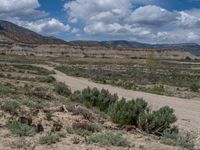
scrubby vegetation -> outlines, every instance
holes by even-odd
[[[175,146],[179,146],[189,150],[195,150],[194,145],[192,138],[190,134],[179,133],[179,132],[178,128],[174,127],[174,128],[166,130],[165,131],[162,135],[161,139],[161,143],[162,143]]]
[[[68,62],[66,66],[65,65],[59,66],[56,69],[68,75],[87,78],[92,79],[93,81],[105,84],[110,84],[128,89],[143,91],[161,95],[165,95],[183,97],[189,98],[188,97],[190,87],[192,92],[196,92],[196,95],[200,96],[196,87],[193,86],[192,83],[198,83],[200,78],[199,72],[200,73],[199,69],[191,69],[197,67],[197,65],[188,65],[190,64],[185,65],[181,64],[173,63],[166,61],[152,60],[144,62],[139,63],[130,61],[126,63],[120,61],[116,63],[111,60],[108,62],[94,61],[94,60],[90,62],[86,60],[84,61],[76,61]],[[175,89],[180,89],[176,91]],[[171,90],[172,87],[174,90]],[[186,91],[188,92],[186,95]]]
[[[15,109],[18,109],[20,106],[19,102],[15,100],[13,100],[5,102],[5,105],[4,103],[3,108],[6,112],[13,113],[17,110]]]
[[[119,100],[118,96],[114,94],[114,95],[110,94],[108,91],[104,90],[99,91],[99,90],[95,88],[93,89],[88,88],[81,91],[77,91],[72,94],[72,100],[74,100],[82,103],[87,106],[100,108],[99,109],[102,111],[107,113],[110,117],[113,122],[122,125],[134,125],[139,128],[148,133],[152,134],[161,135],[166,129],[170,129],[172,124],[176,121],[176,117],[174,113],[174,110],[168,107],[164,107],[152,112],[150,111],[148,103],[141,99],[126,101],[126,99]]]
[[[29,136],[33,134],[34,132],[34,128],[31,127],[31,126],[24,124],[23,124],[15,119],[11,119],[10,121],[9,119],[8,126],[8,127],[13,134],[20,136]]]
[[[124,147],[129,145],[128,141],[119,134],[110,133],[107,133],[103,134],[96,135],[89,137],[89,139],[87,141],[87,143],[91,144],[94,143],[98,143],[103,145],[107,145],[120,146]]]
[[[67,87],[64,83],[58,82],[60,83],[57,83],[54,85],[55,91],[59,94],[63,96],[66,96],[67,97],[71,95],[71,91],[68,86]]]
[[[118,101],[111,105],[110,106],[109,110],[109,114],[113,122],[117,123],[121,125],[134,125],[138,126],[138,122],[140,115],[146,113],[144,112],[148,111],[148,104],[144,100],[140,99],[135,100],[127,101],[125,99],[121,99],[123,100]]]
[[[46,118],[48,121],[52,120],[53,114],[52,112],[47,112],[46,114]]]
[[[138,120],[138,127],[146,132],[151,134],[162,135],[164,131],[170,129],[172,124],[176,121],[176,117],[174,113],[174,112],[175,111],[167,106],[165,107],[159,109],[159,110],[151,112],[149,112],[141,114]]]
[[[128,100],[119,98],[116,94],[112,94],[108,91],[103,89],[102,90],[87,88],[81,91],[72,92],[64,83],[57,83],[54,78],[50,76],[53,72],[47,70],[39,67],[26,65],[15,65],[9,64],[5,65],[0,65],[0,91],[1,121],[0,125],[3,132],[1,134],[5,139],[1,140],[3,146],[7,145],[3,141],[13,141],[11,146],[14,147],[17,140],[24,141],[20,149],[31,149],[30,145],[27,141],[37,146],[46,147],[42,144],[54,144],[61,141],[62,137],[64,142],[72,142],[73,146],[78,146],[83,145],[90,148],[91,144],[112,149],[115,145],[129,148],[129,146],[137,144],[136,140],[140,141],[142,139],[145,144],[145,138],[138,130],[149,134],[153,134],[160,138],[162,143],[174,145],[193,150],[194,145],[191,137],[175,131],[173,124],[176,120],[173,109],[168,107],[163,107],[158,110],[152,111],[146,101],[142,99]],[[102,66],[105,68],[97,70],[91,67],[90,76],[88,73],[88,68],[84,68],[81,72],[77,71],[81,77],[84,72],[89,77],[93,75],[94,80],[100,80],[97,82],[107,83],[123,87],[128,89],[147,90],[150,92],[165,95],[168,88],[162,83],[152,85],[148,90],[137,85],[146,75],[147,70],[139,67],[130,69],[128,65],[126,70],[123,65],[116,69],[111,66]],[[194,81],[195,85],[188,86],[189,91],[199,91],[198,83]],[[134,133],[136,133],[143,137],[138,140]],[[148,142],[158,143],[156,139]],[[141,83],[147,82],[152,83],[148,81],[142,81]],[[135,80],[134,77],[136,78],[141,80]],[[94,65],[99,65],[94,62]],[[133,140],[129,139],[130,136]],[[54,146],[62,145],[60,144]]]
[[[114,103],[118,100],[118,96],[115,94],[113,94],[113,95],[106,90],[102,89],[100,92],[97,88],[90,89],[92,88],[87,88],[82,91],[76,91],[72,94],[71,99],[73,101],[79,102],[84,104],[85,106],[90,107],[97,107],[102,111],[103,111],[107,112],[110,105]]]
[[[64,137],[62,136],[58,133],[50,133],[46,134],[46,135],[41,137],[39,141],[41,145],[42,144],[46,144],[49,145],[54,144],[60,141],[60,138]]]

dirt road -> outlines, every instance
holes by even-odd
[[[142,98],[148,102],[152,107],[153,109],[157,109],[163,106],[167,105],[173,108],[178,118],[177,124],[181,129],[193,132],[196,134],[200,135],[200,98],[198,102],[198,100],[193,100],[177,98],[165,96],[158,95],[142,92],[134,91],[108,85],[95,83],[86,79],[68,76],[61,72],[56,70],[52,67],[50,67],[45,65],[41,65],[39,66],[49,70],[53,70],[57,73],[54,76],[58,82],[63,82],[70,87],[73,91],[76,90],[80,90],[89,87],[93,88],[94,87],[101,89],[103,88],[109,90],[112,94],[117,93],[120,97],[124,97],[128,99]]]

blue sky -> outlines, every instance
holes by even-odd
[[[184,42],[193,43],[200,43],[200,0],[5,0],[0,0],[0,19],[11,21],[19,25],[23,26],[43,35],[58,37],[68,41],[73,40],[126,40],[150,43],[180,43]]]

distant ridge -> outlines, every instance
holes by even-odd
[[[59,39],[48,37],[43,36],[36,33],[32,31],[7,21],[0,20],[0,36],[3,36],[7,38],[16,43],[34,44],[60,44],[67,43],[64,41]]]
[[[43,36],[30,30],[7,21],[0,20],[0,44],[3,43],[14,43],[35,44],[65,44],[70,46],[74,46],[85,47],[85,48],[90,47],[94,47],[99,48],[97,47],[108,48],[123,48],[127,49],[127,48],[131,49],[132,48],[153,49],[175,50],[180,49],[191,53],[196,55],[200,55],[200,45],[199,45],[195,43],[190,43],[170,44],[149,44],[132,41],[121,40],[109,41],[82,41],[80,40],[67,42],[63,40],[52,37],[49,37]]]
[[[191,54],[200,55],[200,45],[199,45],[195,43],[188,43],[170,44],[149,44],[132,41],[118,40],[115,41],[80,41],[73,41],[69,42],[70,44],[74,46],[91,47],[97,47],[99,46],[111,48],[138,48],[155,49],[165,49],[170,50],[181,49],[193,53]]]

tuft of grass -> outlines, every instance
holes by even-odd
[[[33,135],[34,131],[34,128],[28,125],[20,123],[20,122],[15,119],[11,119],[13,120],[9,120],[8,125],[8,127],[13,134],[20,136],[29,136]]]
[[[10,87],[0,84],[0,97],[3,97],[13,93],[13,89],[10,88]]]
[[[39,99],[29,99],[27,100],[22,101],[22,104],[30,108],[35,108],[40,109],[46,106],[48,104],[43,101]]]
[[[11,113],[15,112],[20,106],[20,103],[19,102],[15,100],[10,100],[12,101],[7,101],[3,106],[4,111]]]
[[[46,112],[46,119],[47,121],[51,121],[53,116],[53,113],[52,112],[48,112],[47,114]]]
[[[165,89],[163,85],[159,85],[161,86],[155,86],[149,91],[152,93],[160,95],[164,95],[165,93]]]
[[[69,128],[71,127],[67,128],[67,132],[70,134],[74,134],[84,137],[92,135],[92,132],[85,129],[79,128]]]
[[[171,128],[173,129],[169,129],[164,132],[161,138],[161,143],[169,145],[178,146],[179,146],[185,149],[191,150],[195,150],[194,146],[196,145],[193,143],[191,135],[187,133],[188,134],[179,133],[178,129],[176,128]]]
[[[39,139],[39,143],[41,144],[45,144],[49,145],[54,144],[60,141],[61,136],[58,134],[53,133],[49,133],[47,134],[44,136],[43,136]]]
[[[123,147],[129,146],[129,145],[128,141],[119,134],[107,133],[105,134],[95,135],[88,138],[87,141],[88,144],[98,143],[104,145],[122,146]]]
[[[91,127],[94,132],[100,132],[102,129],[100,125],[93,123],[92,122]]]

